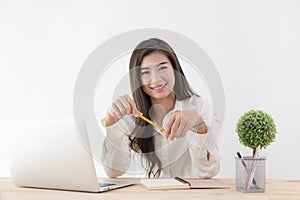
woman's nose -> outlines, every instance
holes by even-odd
[[[151,74],[151,78],[150,76],[151,80],[152,83],[159,82],[162,80],[161,74],[159,72],[153,71]]]

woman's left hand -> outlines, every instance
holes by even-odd
[[[166,127],[165,136],[166,139],[170,138],[171,140],[172,142],[176,136],[176,138],[184,137],[187,133],[189,129],[193,126],[198,125],[200,122],[201,124],[203,120],[200,114],[195,110],[184,110],[182,111],[177,111],[175,112],[171,115]]]

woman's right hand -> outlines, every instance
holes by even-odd
[[[106,126],[110,126],[117,122],[119,120],[123,118],[124,116],[132,114],[136,117],[141,113],[137,108],[135,103],[131,97],[127,95],[123,95],[125,96],[120,96],[109,108],[107,111],[106,116]]]

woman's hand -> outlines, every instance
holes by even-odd
[[[167,124],[165,133],[165,137],[166,139],[170,138],[172,142],[176,136],[176,138],[184,137],[187,133],[190,128],[203,122],[202,116],[195,110],[184,110],[182,111],[177,111],[172,114]]]
[[[106,116],[106,126],[110,126],[116,122],[121,119],[126,115],[134,114],[132,115],[137,116],[142,113],[139,111],[138,110],[135,103],[131,97],[127,95],[123,95],[125,96],[120,96],[109,108],[107,111]]]

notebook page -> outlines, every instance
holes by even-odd
[[[141,179],[141,183],[149,189],[189,189],[189,188],[188,184],[185,184],[180,182],[175,179],[171,178],[167,178],[169,179]]]

